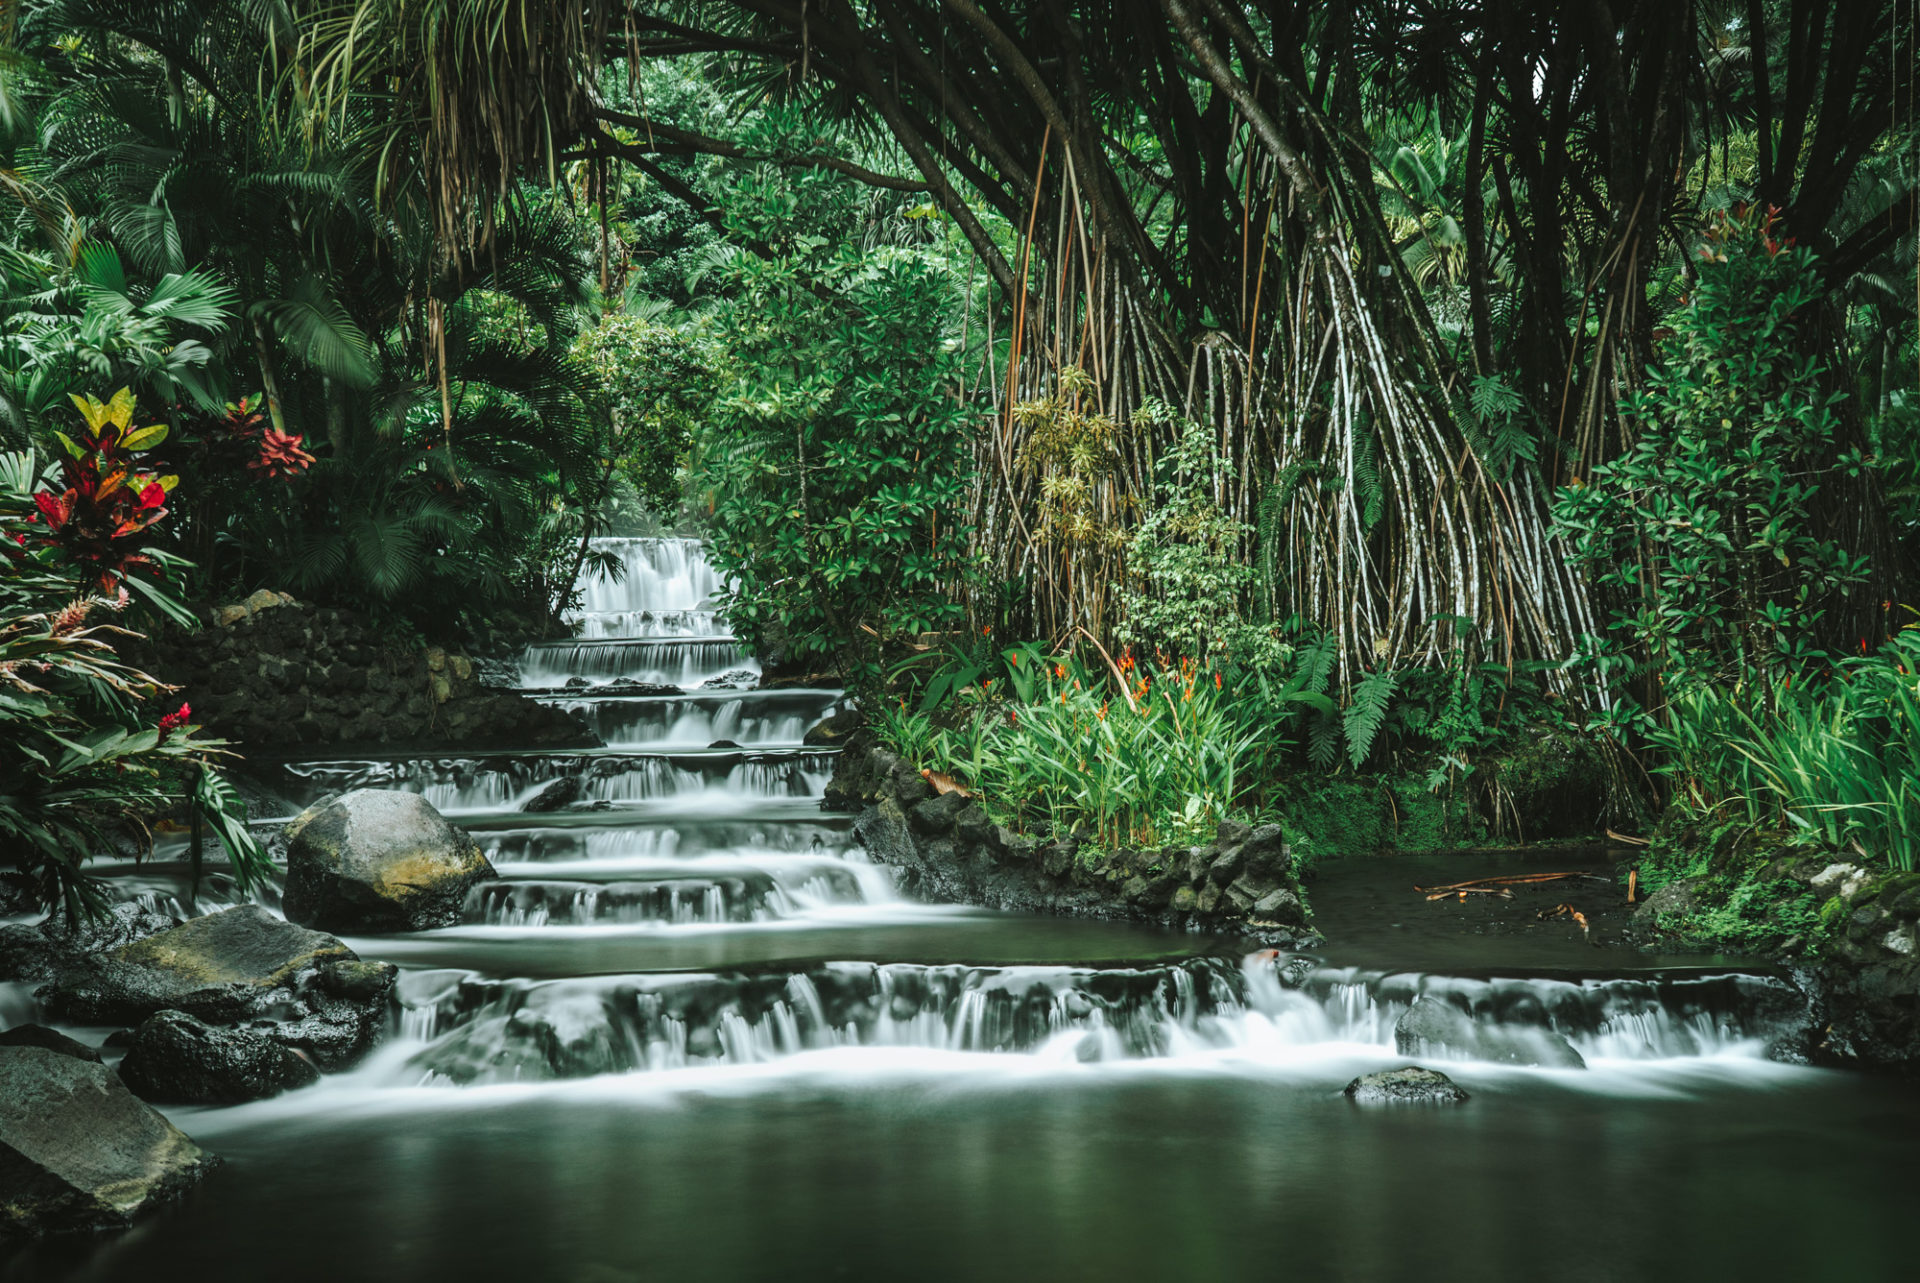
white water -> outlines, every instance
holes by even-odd
[[[612,538],[595,541],[600,549],[613,555],[621,569],[616,575],[594,574],[582,583],[580,608],[567,617],[579,640],[531,646],[520,659],[521,685],[531,689],[562,688],[574,683],[592,687],[624,682],[696,688],[725,676],[750,684],[761,674],[756,660],[721,626],[713,600],[722,586],[695,539]]]
[[[401,1091],[474,1100],[512,1084],[562,1091],[561,1079],[765,1082],[768,1072],[957,1074],[1162,1072],[1323,1074],[1332,1091],[1351,1067],[1401,1062],[1394,1028],[1415,1001],[1446,1003],[1511,1046],[1572,1046],[1586,1070],[1497,1065],[1446,1045],[1421,1052],[1481,1076],[1539,1075],[1606,1092],[1646,1090],[1701,1074],[1777,1075],[1766,1048],[1796,1018],[1791,990],[1781,981],[1728,974],[1600,979],[1525,977],[1480,979],[1344,969],[1301,958],[1194,957],[1142,964],[1137,958],[1191,952],[1189,941],[1129,928],[904,903],[835,819],[817,810],[833,757],[824,752],[639,751],[303,762],[288,769],[289,791],[301,801],[355,786],[412,789],[471,825],[503,877],[476,890],[461,927],[354,943],[363,954],[404,964],[392,1041],[359,1068],[266,1109],[326,1108]],[[723,726],[792,744],[836,691],[568,698],[646,742],[698,742]],[[707,601],[714,578],[686,541],[612,541],[630,568],[625,583],[590,585],[586,606],[602,627],[647,629]],[[577,781],[577,799],[557,811],[519,811],[558,781]],[[0,1010],[0,1022],[22,1019],[16,994]]]

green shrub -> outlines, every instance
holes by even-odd
[[[1665,758],[1662,769],[1674,782],[1675,804],[1697,815],[1731,819],[1783,834],[1791,841],[1836,850],[1844,848],[1902,871],[1915,869],[1920,842],[1920,632],[1907,631],[1876,654],[1847,661],[1809,680],[1784,679],[1779,686],[1696,687],[1675,699],[1671,724],[1652,733]]]
[[[1222,673],[1191,663],[1147,671],[1122,658],[1113,673],[1098,674],[1069,657],[1051,657],[1032,645],[1003,650],[999,676],[978,676],[952,693],[953,705],[931,715],[897,706],[879,714],[880,734],[911,760],[951,775],[980,794],[989,811],[1016,828],[1078,834],[1097,846],[1149,848],[1166,843],[1209,839],[1220,821],[1252,798],[1286,745],[1283,724],[1262,715],[1263,704],[1227,682]]]
[[[943,268],[914,251],[883,248],[871,253],[809,242],[796,256],[770,262],[740,255],[731,267],[734,296],[721,337],[732,356],[706,426],[696,481],[712,505],[709,526],[713,560],[728,582],[724,609],[741,636],[780,635],[789,659],[835,666],[856,692],[878,693],[887,654],[922,632],[945,629],[962,615],[955,596],[971,565],[962,514],[972,469],[971,410],[955,396],[956,348],[947,338],[951,284]]]
[[[1839,400],[1799,334],[1815,313],[1821,282],[1812,252],[1775,238],[1773,214],[1748,210],[1717,216],[1707,237],[1693,294],[1675,315],[1648,388],[1621,407],[1634,442],[1625,454],[1561,491],[1554,514],[1575,555],[1618,603],[1612,627],[1635,645],[1671,695],[1702,685],[1747,680],[1777,681],[1816,655],[1827,601],[1865,581],[1865,560],[1824,536],[1814,512],[1835,480],[1873,466],[1858,453],[1838,449]]]

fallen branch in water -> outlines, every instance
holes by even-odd
[[[1541,910],[1536,916],[1543,920],[1566,916],[1582,929],[1584,938],[1591,939],[1590,925],[1585,915],[1568,904],[1562,903],[1549,910]]]
[[[1512,899],[1512,892],[1505,888],[1488,888],[1467,886],[1465,887],[1438,889],[1426,896],[1427,900],[1431,901],[1455,897],[1463,901],[1468,894],[1486,894],[1508,899]],[[1416,891],[1422,891],[1427,889],[1415,887]]]
[[[1591,872],[1581,871],[1491,876],[1483,877],[1445,886],[1415,887],[1417,893],[1442,893],[1466,890],[1486,893],[1497,887],[1532,884],[1574,878],[1596,878]]]
[[[1605,834],[1607,838],[1627,845],[1639,847],[1649,847],[1651,843],[1650,839],[1626,835],[1607,827]]]

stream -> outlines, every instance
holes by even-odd
[[[1430,947],[1353,888],[1412,876],[1360,858],[1324,869],[1326,950],[1311,957],[1248,961],[1248,944],[1116,923],[1018,915],[906,900],[818,802],[834,761],[800,737],[843,698],[837,690],[752,690],[758,669],[713,614],[714,575],[692,540],[606,540],[628,573],[588,585],[576,640],[531,648],[520,664],[522,686],[583,716],[608,745],[593,751],[421,755],[289,762],[277,784],[291,811],[347,787],[413,789],[475,834],[502,876],[471,896],[462,926],[347,943],[403,967],[392,1033],[368,1060],[311,1088],[250,1105],[166,1113],[228,1162],[188,1198],[119,1236],[47,1242],[0,1259],[0,1280],[256,1278],[298,1280],[1019,1279],[1879,1279],[1911,1276],[1910,1214],[1920,1187],[1920,1096],[1901,1084],[1769,1059],[1794,1007],[1785,978],[1765,968],[1567,949]],[[1551,1029],[1581,1053],[1582,1070],[1420,1057],[1472,1093],[1460,1108],[1357,1108],[1340,1091],[1355,1075],[1413,1062],[1394,1051],[1394,1022],[1421,993],[1449,993],[1520,1042]],[[563,777],[580,782],[575,805],[541,813],[520,808]],[[164,865],[128,874],[169,896]]]

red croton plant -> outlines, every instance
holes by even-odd
[[[47,527],[47,538],[92,575],[102,591],[112,591],[132,570],[153,565],[135,537],[166,516],[166,498],[179,479],[145,470],[138,456],[158,446],[168,435],[167,425],[132,427],[136,399],[124,388],[104,403],[90,396],[73,395],[86,426],[73,436],[56,433],[63,449],[58,488],[37,492],[33,499]]]
[[[268,478],[287,478],[303,472],[315,462],[314,456],[302,449],[303,435],[281,432],[271,426],[263,410],[264,396],[257,395],[226,405],[225,426],[231,438],[243,442],[255,452],[245,465],[249,471]]]

